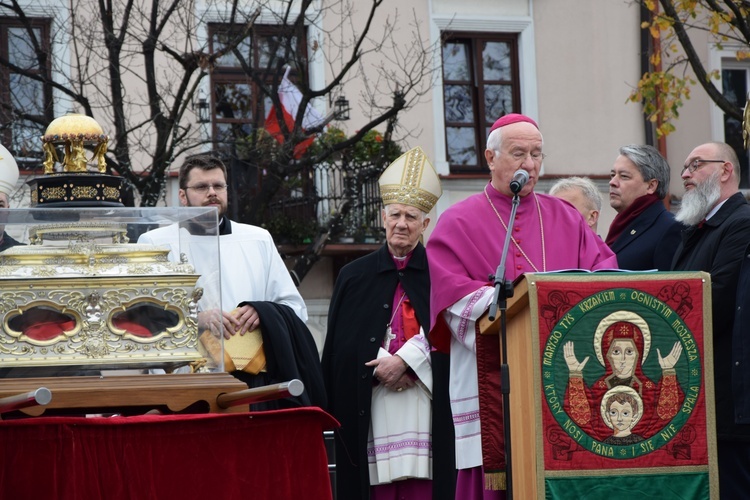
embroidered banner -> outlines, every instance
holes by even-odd
[[[707,498],[717,496],[715,452],[711,336],[710,281],[706,273],[620,273],[566,274],[528,274],[533,329],[539,355],[536,375],[540,384],[537,447],[540,452],[538,470],[543,470],[543,483],[538,486],[547,498],[609,498],[618,494],[659,494],[659,498]]]

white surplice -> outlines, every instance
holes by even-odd
[[[192,235],[183,227],[172,225],[147,232],[139,237],[138,243],[161,245],[169,245],[172,249],[169,256],[170,260],[180,262],[179,253],[183,253],[201,277],[197,284],[207,289],[200,309],[206,310],[219,306],[205,301],[219,296],[216,284],[221,282],[221,305],[224,311],[230,311],[243,301],[269,301],[290,306],[302,321],[307,321],[307,309],[268,231],[255,226],[229,221],[232,233],[219,236],[219,248],[216,247],[215,237]],[[220,277],[215,276],[217,270]]]
[[[397,352],[418,377],[415,385],[402,391],[393,391],[380,384],[374,387],[372,393],[371,422],[367,448],[370,484],[375,485],[389,483],[400,479],[413,478],[432,479],[431,435],[432,413],[431,403],[432,391],[432,374],[429,345],[426,341],[421,328],[420,333],[407,341]],[[378,359],[392,355],[381,347],[378,353]]]
[[[450,399],[455,431],[456,469],[466,469],[482,465],[482,455],[479,408],[479,394],[476,349],[476,321],[488,308],[494,296],[494,289],[490,287],[483,287],[467,295],[445,310],[444,318],[452,334],[450,360]]]

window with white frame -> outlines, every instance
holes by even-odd
[[[446,157],[452,174],[469,173],[485,173],[487,169],[483,156],[487,134],[494,121],[506,114],[521,111],[518,52],[518,35],[514,33],[508,34],[460,32],[444,32],[443,37],[442,51]]]

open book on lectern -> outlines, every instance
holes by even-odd
[[[548,274],[571,273],[608,273],[612,272],[623,273],[643,273],[658,272],[658,269],[640,270],[634,270],[611,268],[606,268],[594,270],[579,269],[575,268],[558,270],[551,271],[547,271],[533,274]]]

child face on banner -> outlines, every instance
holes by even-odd
[[[634,415],[634,412],[631,403],[627,402],[622,403],[615,401],[610,404],[608,411],[609,419],[616,436],[617,435],[624,432],[629,432]]]

